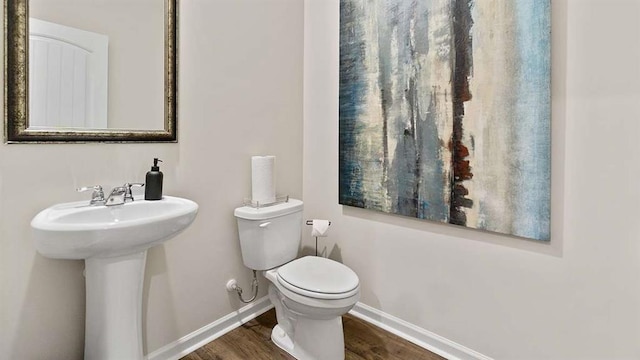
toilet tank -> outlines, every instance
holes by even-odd
[[[258,208],[247,206],[236,208],[234,214],[237,219],[241,249],[244,265],[254,270],[264,270],[271,269],[289,262],[297,257],[301,239],[302,214],[303,202],[295,199],[289,199],[288,202],[266,207]]]

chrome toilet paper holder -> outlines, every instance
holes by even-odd
[[[313,225],[313,220],[306,220],[306,225],[310,226]],[[329,226],[331,226],[331,221],[329,221]]]

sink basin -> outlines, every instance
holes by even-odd
[[[115,206],[89,206],[88,201],[67,203],[52,206],[38,213],[31,222],[32,230],[37,251],[46,257],[58,259],[85,259],[86,295],[85,346],[84,358],[94,360],[143,360],[142,319],[142,301],[144,270],[146,262],[147,249],[173,237],[189,226],[197,216],[198,206],[194,201],[165,195],[162,200],[148,201],[141,199]]]
[[[144,250],[175,236],[191,224],[197,213],[198,205],[193,201],[177,197],[164,196],[162,200],[148,201],[140,199],[120,205],[112,206],[90,206],[87,201],[58,204],[45,209],[35,216],[31,222],[36,248],[44,257],[62,259],[86,259],[90,257],[111,257]]]

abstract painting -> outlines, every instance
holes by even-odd
[[[340,0],[339,146],[339,200],[341,204],[539,240],[550,240],[551,97],[550,32],[550,0],[514,0],[492,1],[466,0]]]

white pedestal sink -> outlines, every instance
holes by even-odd
[[[162,200],[154,201],[136,200],[122,205],[110,206],[89,206],[87,202],[64,203],[47,208],[35,216],[31,223],[36,249],[45,257],[60,259],[85,259],[86,271],[86,305],[85,360],[100,360],[143,359],[141,322],[142,318],[142,288],[147,249],[173,237],[189,226],[196,217],[198,205],[193,201],[176,197],[165,196]]]

